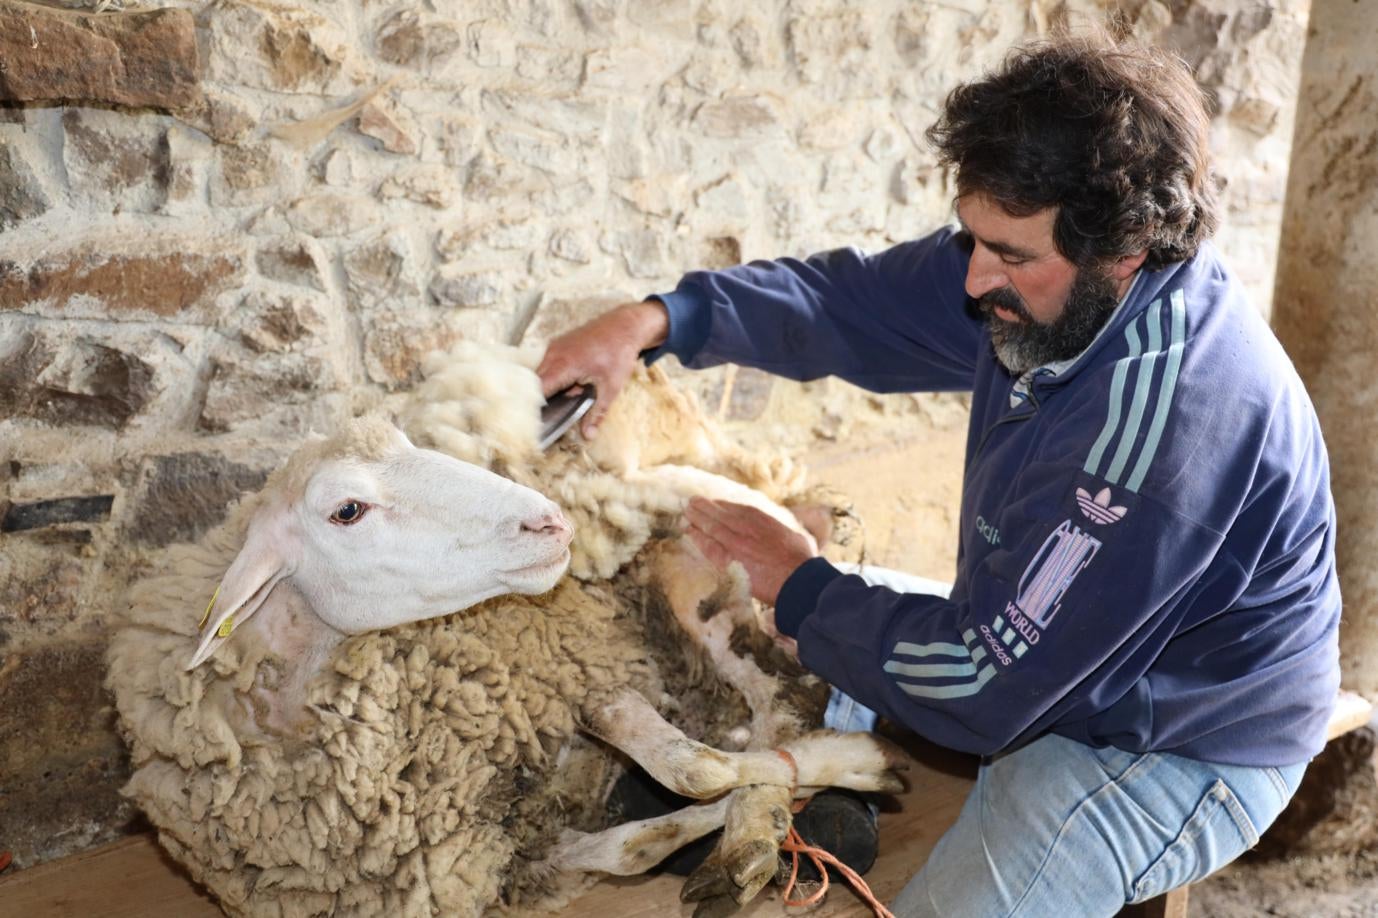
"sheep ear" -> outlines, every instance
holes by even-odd
[[[212,597],[203,620],[198,648],[185,669],[192,670],[213,655],[237,627],[241,625],[258,610],[279,581],[292,573],[295,567],[293,547],[296,543],[287,526],[287,515],[285,511],[266,517],[257,514],[249,525],[244,544]]]

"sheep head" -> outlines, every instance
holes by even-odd
[[[572,528],[557,506],[539,493],[486,470],[435,451],[417,448],[396,428],[383,420],[356,420],[336,437],[306,444],[272,477],[255,500],[243,547],[227,571],[211,603],[190,669],[209,658],[233,631],[259,610],[281,580],[290,584],[320,620],[339,634],[356,634],[448,614],[505,593],[540,593],[552,588],[567,569]]]

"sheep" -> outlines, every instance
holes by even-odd
[[[792,522],[789,512],[762,495],[797,489],[798,471],[776,459],[758,460],[733,451],[661,377],[645,376],[592,448],[567,443],[545,458],[534,450],[540,393],[529,354],[470,350],[434,361],[402,422],[412,439],[381,418],[354,420],[334,437],[307,443],[203,540],[173,548],[162,571],[134,585],[127,621],[111,639],[107,677],[135,770],[124,791],[144,809],[168,851],[234,915],[430,915],[559,909],[603,873],[640,873],[679,846],[725,824],[724,841],[688,886],[712,908],[748,900],[772,876],[792,794],[827,785],[893,792],[902,762],[893,748],[867,735],[816,731],[827,689],[814,679],[770,677],[741,647],[767,653],[742,576],[720,576],[671,532],[680,507],[691,492],[749,500]],[[654,820],[608,828],[603,800],[625,765],[620,751],[679,794],[717,801]],[[753,481],[755,488],[674,460],[688,460]]]

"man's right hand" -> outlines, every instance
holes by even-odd
[[[616,398],[634,370],[641,352],[664,343],[669,329],[668,312],[658,299],[643,302],[623,304],[552,340],[537,370],[546,397],[575,385],[592,383],[596,388],[598,400],[582,421],[581,430],[586,439],[592,439],[608,408]]]

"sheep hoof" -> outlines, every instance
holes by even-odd
[[[729,892],[735,888],[727,872],[714,855],[693,871],[686,879],[680,893],[681,902],[705,901],[709,899],[728,896]]]
[[[735,886],[744,891],[754,886],[750,896],[738,897],[738,901],[747,901],[773,877],[778,859],[778,846],[765,839],[758,839],[741,847],[727,858],[728,872]]]

